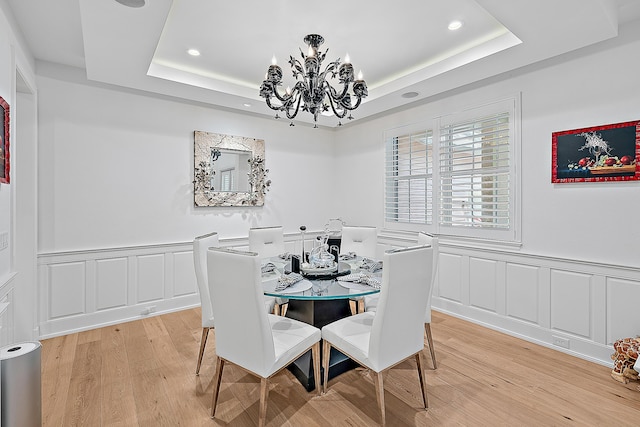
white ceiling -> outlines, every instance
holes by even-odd
[[[302,0],[241,1],[189,0],[148,0],[142,8],[130,8],[112,0],[7,0],[35,59],[85,69],[90,80],[177,97],[259,114],[275,115],[259,96],[259,87],[274,54],[283,69],[286,85],[294,86],[288,62],[289,55],[299,56],[299,49],[307,50],[302,38],[311,33],[321,34],[326,40],[321,50],[329,50],[326,62],[349,55],[356,72],[361,69],[369,89],[369,97],[353,114],[356,120],[394,108],[616,36],[620,24],[640,18],[640,0],[397,0],[390,2],[363,0],[309,2]],[[448,23],[455,19],[462,21],[464,27],[454,32],[447,29]],[[334,127],[338,121],[332,117],[321,117],[319,124]],[[295,120],[311,123],[312,115],[301,112]],[[194,47],[202,53],[199,57],[188,56],[186,50]],[[420,93],[416,98],[408,99],[400,95],[412,91]]]

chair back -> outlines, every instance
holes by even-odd
[[[424,317],[428,296],[431,291],[430,280],[432,273],[433,249],[422,245],[406,248],[386,251],[383,258],[383,279],[378,306],[372,325],[369,346],[369,357],[374,369],[379,371],[387,368],[422,350],[424,346]]]
[[[377,227],[359,226],[345,226],[342,227],[342,231],[340,249],[341,253],[355,252],[357,255],[369,258],[376,259],[377,257]]]
[[[433,290],[437,276],[438,270],[437,265],[438,267],[439,247],[438,238],[431,235],[423,232],[418,232],[418,245],[432,246],[433,252],[433,262],[431,282],[431,291],[429,294],[427,304],[427,309],[425,313],[425,323],[431,323],[431,302],[432,298]]]
[[[261,280],[261,258],[255,253],[222,248],[210,248],[208,252],[208,270],[217,272],[209,276],[209,288],[216,320],[215,331],[216,351],[217,355],[262,377],[274,363],[275,359],[274,343],[268,316],[264,308],[264,298]]]
[[[249,250],[258,254],[258,257],[262,259],[279,255],[285,252],[283,228],[282,226],[271,227],[249,228]]]
[[[214,327],[214,319],[212,305],[208,285],[207,254],[208,247],[217,247],[219,243],[218,233],[213,232],[208,234],[196,237],[193,242],[193,253],[195,273],[201,301],[202,327]]]

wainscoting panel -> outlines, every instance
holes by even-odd
[[[587,338],[591,338],[590,328],[591,300],[591,288],[590,283],[591,275],[572,271],[551,270],[551,327],[556,330],[581,336]]]
[[[137,302],[145,302],[164,299],[165,290],[165,254],[156,254],[137,257]]]
[[[53,319],[65,316],[80,314],[85,312],[86,277],[85,270],[85,263],[79,262],[71,262],[49,266],[49,292],[50,298],[49,313],[49,317]]]
[[[118,307],[126,306],[127,302],[128,286],[127,258],[116,258],[112,259],[104,259],[96,260],[95,278],[96,288],[96,309],[101,310]]]
[[[470,305],[479,308],[495,312],[497,307],[496,292],[498,280],[497,279],[497,262],[493,260],[482,259],[471,257],[469,261]]]
[[[518,249],[463,244],[441,238],[437,277],[432,303],[432,308],[523,339],[611,367],[612,343],[617,339],[639,335],[640,269],[630,267],[520,253]],[[40,337],[45,338],[197,306],[200,302],[194,273],[191,242],[172,244],[46,254],[39,254],[38,284]],[[416,233],[381,230],[379,237],[379,249],[415,245]],[[222,241],[222,247],[247,248],[247,237]],[[295,250],[299,235],[285,235],[287,250]],[[306,240],[309,245],[316,235],[308,232]]]
[[[38,259],[39,328],[41,339],[141,318],[147,316],[185,309],[200,305],[200,301],[193,263],[192,241],[159,245],[39,254]],[[301,250],[299,233],[285,234],[285,246],[288,251]],[[221,246],[239,249],[247,249],[248,241],[245,237],[221,241]],[[307,232],[306,247],[310,248],[318,232]]]
[[[506,315],[513,318],[522,320],[536,324],[538,321],[539,299],[539,281],[538,277],[539,267],[516,264],[506,264]]]
[[[183,252],[180,252],[173,254],[173,260],[174,270],[173,275],[174,291],[174,295],[178,296],[194,294],[198,292],[194,267],[193,255],[192,251],[187,251]]]
[[[13,300],[14,286],[13,281],[15,277],[15,273],[13,274],[0,277],[0,348],[13,343],[14,343],[14,307]]]
[[[463,285],[462,280],[463,276],[462,271],[463,265],[463,256],[455,254],[450,254],[440,251],[438,266],[438,270],[439,296],[456,302],[462,302],[462,289]]]
[[[607,278],[606,286],[607,292],[606,301],[607,325],[606,338],[608,343],[612,343],[621,338],[628,337],[635,337],[640,335],[640,287],[637,282],[614,278]]]

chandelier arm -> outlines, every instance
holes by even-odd
[[[274,87],[274,88],[273,92],[275,96],[279,101],[283,102],[283,104],[287,102],[290,97],[290,95],[288,95],[287,96],[286,91],[284,96],[281,96],[278,92],[277,87]]]
[[[352,106],[344,107],[348,110],[352,111],[358,108],[361,103],[362,99],[363,98],[356,97],[357,99],[356,104]]]
[[[349,87],[349,83],[344,83],[343,85],[342,92],[339,96],[337,92],[337,91],[333,86],[329,85],[328,85],[330,89],[331,93],[331,95],[336,101],[340,101],[341,100],[347,95]]]
[[[336,110],[334,103],[335,102],[332,97],[329,97],[329,100],[331,108],[333,112],[336,116],[337,117],[341,119],[344,118],[347,112],[346,108],[342,110],[342,113],[339,113],[338,110]]]
[[[293,110],[293,114],[290,114],[291,109],[287,109],[285,111],[287,118],[291,120],[294,119],[299,111],[300,103],[302,98],[298,93],[297,102],[295,108],[292,109]]]

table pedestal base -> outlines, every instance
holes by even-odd
[[[348,299],[321,300],[292,300],[288,302],[286,316],[320,328],[332,322],[351,315],[351,312]],[[314,390],[316,386],[316,382],[313,375],[313,367],[311,357],[311,350],[287,367],[298,379],[308,392]],[[329,372],[329,379],[354,368],[359,365],[334,348],[331,349]],[[318,384],[321,384],[324,377],[324,371],[321,366],[321,378]],[[322,347],[321,349],[321,360],[322,358]]]

